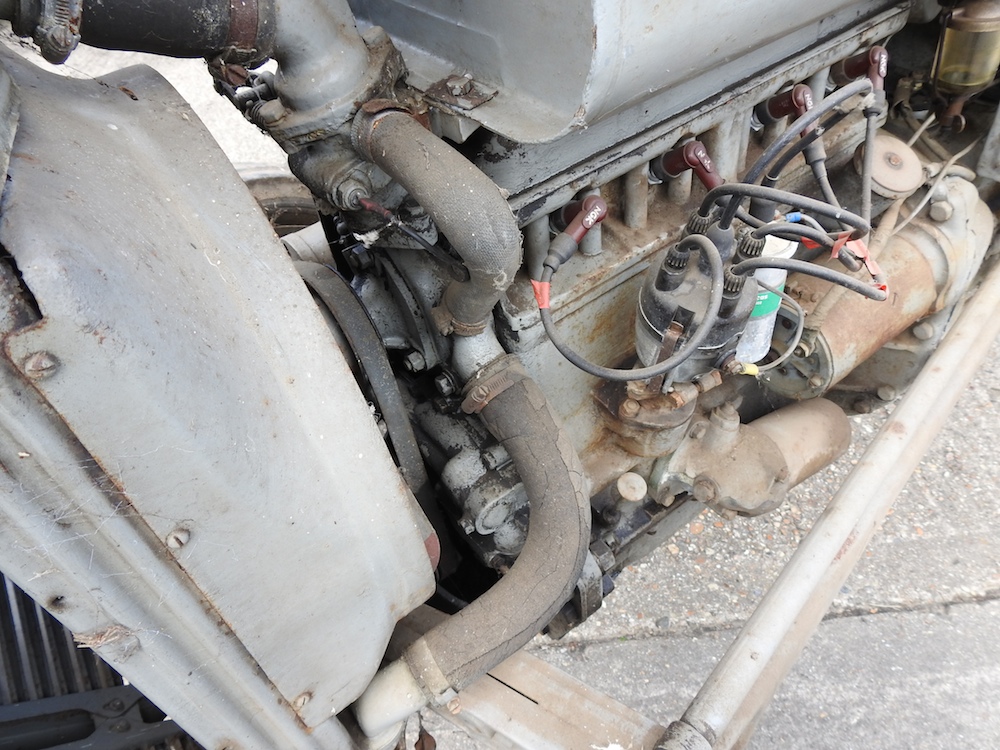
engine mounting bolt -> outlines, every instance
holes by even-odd
[[[411,372],[418,372],[423,371],[426,367],[426,363],[425,359],[421,353],[415,350],[408,353],[404,359],[404,366]]]
[[[41,351],[30,354],[23,362],[22,367],[26,375],[31,378],[36,380],[45,378],[53,375],[59,366],[59,361],[55,356],[46,351]]]
[[[950,202],[946,200],[932,202],[929,209],[929,214],[931,219],[936,222],[941,223],[948,221],[952,216],[954,212],[954,208]]]
[[[917,324],[911,329],[913,336],[920,341],[927,341],[933,338],[936,332],[935,327],[930,323],[925,321]]]
[[[460,700],[457,696],[449,701],[446,705],[447,708],[452,715],[455,715],[459,714],[462,708]]]
[[[633,418],[637,416],[641,408],[641,404],[636,400],[631,398],[626,398],[619,407],[619,417],[626,419]]]
[[[632,502],[640,502],[645,499],[648,493],[648,488],[645,479],[640,475],[634,472],[626,472],[620,475],[616,483],[616,489],[619,496],[623,501]]]
[[[889,385],[879,386],[876,392],[877,397],[881,400],[887,402],[895,400],[898,394],[897,389]]]
[[[168,547],[172,549],[179,549],[185,546],[190,540],[190,530],[182,527],[179,527],[168,533],[165,540]]]

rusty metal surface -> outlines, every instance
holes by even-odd
[[[213,743],[227,727],[241,726],[250,746],[309,747],[343,742],[330,716],[352,701],[374,673],[396,619],[429,595],[434,585],[423,541],[426,529],[343,359],[312,300],[237,175],[183,102],[151,70],[134,68],[90,82],[66,81],[8,60],[6,66],[32,95],[24,104],[6,189],[1,237],[41,309],[42,321],[6,336],[3,353],[19,372],[24,414],[44,407],[49,426],[30,433],[35,465],[7,452],[5,485],[22,490],[6,496],[2,566],[20,585],[44,601],[57,594],[68,601],[60,616],[75,632],[94,635],[98,650],[195,734]],[[75,432],[90,484],[48,455],[61,454]],[[19,412],[6,412],[11,450],[27,440]],[[234,724],[218,719],[227,704],[244,717]],[[30,521],[56,512],[64,513],[63,525]],[[309,739],[300,724],[322,727]]]

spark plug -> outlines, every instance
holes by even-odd
[[[704,144],[694,139],[650,162],[649,167],[650,174],[657,180],[663,182],[677,177],[691,169],[708,191],[723,184],[724,180],[717,172]]]
[[[553,273],[576,252],[580,243],[589,230],[604,219],[607,215],[608,210],[606,202],[598,196],[589,196],[581,201],[577,201],[567,205],[561,213],[563,217],[575,214],[563,230],[552,239],[549,248],[549,252],[543,263],[545,267],[551,268]]]
[[[756,129],[774,123],[791,115],[800,117],[813,108],[814,102],[811,88],[807,84],[799,83],[788,90],[775,95],[755,106],[752,116],[752,126]],[[814,129],[810,126],[802,135]]]

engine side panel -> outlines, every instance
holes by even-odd
[[[36,549],[33,566],[16,554],[2,565],[21,586],[44,601],[61,596],[59,615],[85,642],[100,647],[108,633],[127,634],[133,645],[123,653],[101,651],[129,678],[131,659],[140,650],[167,670],[158,642],[207,657],[186,675],[150,685],[148,664],[134,681],[156,701],[164,690],[180,691],[163,705],[193,707],[182,694],[204,695],[246,678],[281,695],[256,724],[268,725],[267,712],[286,712],[289,724],[319,725],[354,700],[376,670],[395,622],[433,592],[433,579],[425,541],[432,534],[395,466],[343,356],[286,254],[233,169],[188,107],[164,81],[146,68],[131,68],[96,81],[68,81],[7,61],[24,99],[4,199],[0,241],[13,256],[42,318],[5,336],[9,383],[22,397],[5,421],[14,449],[29,438],[32,444],[3,459],[12,493],[6,495],[10,549]],[[39,576],[70,569],[73,592],[39,589]],[[294,741],[265,733],[268,746],[311,747],[317,740],[302,734]],[[43,411],[49,427],[27,430],[18,411]],[[63,445],[74,433],[82,459],[67,467]],[[250,687],[239,685],[229,700],[248,706]]]

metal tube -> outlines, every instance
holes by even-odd
[[[624,219],[627,226],[633,229],[643,229],[647,226],[648,209],[649,183],[646,174],[646,165],[641,165],[630,170],[623,176],[624,208]]]
[[[771,698],[774,690],[790,669],[859,558],[875,530],[951,412],[966,384],[971,380],[1000,330],[1000,267],[994,268],[863,456],[769,590],[746,625],[685,712],[679,724],[695,729],[714,748],[731,748]],[[662,750],[680,750],[683,746],[665,738],[658,747]]]

